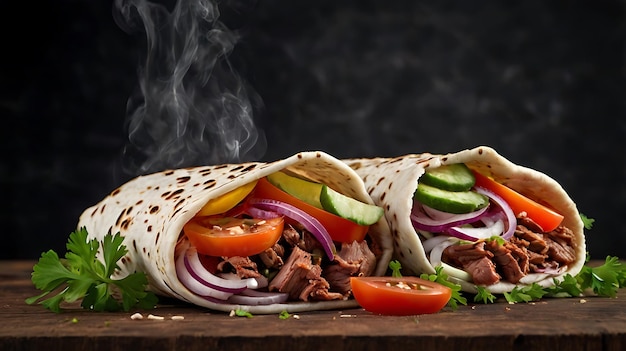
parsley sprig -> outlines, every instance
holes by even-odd
[[[391,271],[391,275],[392,277],[401,278],[402,276],[401,270],[402,268],[401,263],[397,260],[393,260],[389,262],[388,266]]]
[[[565,275],[561,281],[554,280],[554,286],[548,287],[543,287],[535,283],[528,286],[517,286],[510,291],[502,294],[508,303],[529,302],[536,301],[546,297],[554,297],[558,298],[583,296],[585,291],[590,290],[598,297],[616,297],[618,289],[626,287],[626,268],[615,256],[607,256],[604,264],[594,267],[585,264],[576,277],[569,274]],[[448,280],[448,276],[442,272],[442,265],[435,267],[436,274],[422,274],[421,278],[441,283],[453,289],[453,293],[448,305],[455,310],[459,302],[466,306],[466,299],[460,291],[461,286]],[[473,302],[486,304],[495,302],[497,297],[482,286],[476,286],[477,291],[473,298]]]
[[[115,270],[120,268],[117,263],[128,251],[123,243],[123,237],[118,233],[114,235],[107,234],[101,243],[95,239],[89,240],[86,228],[80,228],[70,234],[66,247],[68,251],[62,260],[55,251],[50,250],[42,254],[38,262],[33,268],[31,279],[37,289],[42,290],[42,294],[26,299],[26,303],[32,304],[38,301],[45,307],[57,313],[61,312],[61,302],[71,303],[82,299],[81,306],[85,309],[100,311],[128,311],[134,307],[146,309],[152,308],[156,305],[157,297],[152,292],[146,291],[148,282],[145,273],[135,272],[119,280],[115,280],[110,277]],[[96,257],[102,244],[102,262]]]
[[[428,274],[424,273],[420,275],[420,278],[441,284],[448,287],[452,290],[451,297],[447,304],[451,308],[455,311],[458,307],[458,304],[467,305],[467,300],[461,293],[461,286],[448,280],[448,275],[443,272],[443,266],[439,265],[440,266],[435,267],[435,274]]]
[[[477,290],[477,292],[473,300],[474,302],[486,304],[489,303],[494,303],[497,298],[496,296],[484,287],[482,286],[476,286]]]
[[[528,286],[516,287],[511,290],[511,292],[504,292],[503,294],[506,300],[510,303],[525,302],[529,302],[536,301],[542,298],[547,292],[537,283],[533,283]]]
[[[621,263],[617,257],[611,256],[607,256],[604,264],[596,267],[592,267],[585,265],[577,275],[576,280],[580,286],[581,290],[590,289],[599,296],[608,297],[615,297],[619,288],[626,286],[626,267]]]

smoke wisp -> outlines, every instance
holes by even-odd
[[[115,21],[124,31],[131,33],[141,29],[145,34],[146,56],[138,70],[138,90],[128,99],[126,122],[128,140],[124,150],[122,166],[124,172],[133,176],[167,169],[199,165],[241,162],[260,159],[266,150],[265,136],[255,124],[254,112],[260,103],[260,98],[238,74],[228,58],[239,39],[238,35],[219,21],[220,11],[214,0],[178,0],[170,11],[165,5],[143,0],[116,0],[114,12]]]

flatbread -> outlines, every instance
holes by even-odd
[[[348,159],[344,161],[360,175],[365,182],[368,192],[376,204],[385,209],[385,216],[389,224],[394,244],[394,258],[398,259],[404,268],[416,275],[423,273],[433,274],[435,270],[429,261],[419,236],[413,226],[410,217],[413,204],[413,195],[417,187],[418,181],[428,167],[433,168],[447,164],[462,163],[531,198],[552,208],[564,216],[562,224],[572,230],[575,236],[574,243],[577,260],[568,266],[566,270],[556,277],[543,274],[531,274],[523,281],[527,283],[514,284],[502,281],[486,288],[493,293],[509,292],[516,286],[527,285],[535,282],[545,287],[554,285],[553,278],[560,280],[567,274],[576,275],[584,265],[586,257],[586,250],[583,224],[575,204],[560,184],[544,173],[511,162],[486,145],[474,148],[444,155],[427,153],[412,154],[391,158]],[[476,292],[475,285],[464,280],[454,279],[461,284],[463,291]]]
[[[100,202],[85,210],[79,218],[78,227],[87,229],[90,238],[101,240],[108,233],[114,234],[120,232],[129,251],[120,262],[120,270],[116,272],[114,277],[119,279],[135,271],[146,272],[149,282],[149,288],[158,294],[171,297],[197,305],[224,312],[241,309],[257,314],[335,309],[359,306],[354,299],[335,301],[298,302],[260,306],[252,306],[214,303],[192,293],[178,280],[175,267],[175,248],[183,227],[207,202],[243,185],[281,170],[287,170],[315,181],[323,182],[333,189],[366,203],[373,204],[359,176],[343,162],[325,153],[312,151],[298,153],[288,158],[269,163],[253,162],[168,170],[135,178],[113,191]],[[382,217],[377,224],[370,226],[369,236],[383,252],[377,259],[376,275],[384,275],[393,251],[387,223]]]

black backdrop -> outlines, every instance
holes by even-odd
[[[324,150],[338,157],[389,156],[418,152],[449,152],[488,144],[516,163],[539,169],[561,182],[583,213],[596,219],[594,228],[587,232],[589,250],[594,259],[612,255],[626,257],[623,219],[626,208],[626,122],[624,118],[625,18],[623,1],[530,1],[518,2],[482,1],[294,1],[262,0],[255,2],[220,2],[223,22],[242,36],[230,58],[235,68],[258,95],[255,119],[268,141],[261,160],[273,160],[303,150]],[[0,214],[4,230],[0,258],[35,258],[48,248],[64,254],[67,236],[75,227],[79,214],[129,177],[118,168],[127,133],[125,129],[126,103],[137,86],[137,71],[145,46],[139,33],[126,33],[113,21],[113,5],[107,1],[63,0],[3,4],[2,97],[2,147],[4,155],[0,170],[2,190],[6,204]]]

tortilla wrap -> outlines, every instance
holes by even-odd
[[[250,182],[281,170],[285,170],[325,184],[339,192],[366,203],[373,204],[359,176],[344,163],[325,153],[312,151],[298,153],[288,158],[269,163],[253,162],[168,170],[135,178],[113,191],[100,202],[84,211],[80,217],[78,227],[87,229],[90,239],[95,238],[101,241],[107,233],[120,233],[128,250],[127,254],[119,263],[120,268],[113,277],[119,279],[135,271],[146,272],[149,282],[149,289],[160,295],[171,297],[213,310],[227,312],[238,309],[246,310],[254,314],[264,314],[348,308],[358,306],[354,299],[306,302],[293,302],[261,306],[234,305],[211,302],[189,291],[177,278],[175,263],[175,250],[183,227],[207,202]],[[386,221],[382,216],[378,223],[371,225],[368,234],[380,249],[381,254],[378,258],[374,275],[383,275],[391,258],[393,248]]]
[[[526,196],[553,209],[564,216],[562,225],[572,230],[574,236],[573,243],[576,259],[557,275],[550,275],[543,273],[532,273],[516,284],[503,281],[485,287],[493,293],[509,292],[515,287],[537,283],[544,287],[553,286],[553,277],[560,281],[567,274],[576,275],[584,265],[586,257],[585,239],[583,229],[583,223],[575,204],[562,187],[553,179],[543,173],[511,162],[489,147],[482,146],[444,155],[425,153],[408,155],[392,158],[348,159],[344,161],[362,177],[369,193],[375,203],[385,209],[385,216],[389,224],[394,245],[394,257],[399,260],[403,268],[416,275],[424,273],[433,274],[435,270],[424,249],[420,236],[414,227],[410,218],[418,181],[428,167],[433,168],[448,164],[464,163],[470,168],[492,178]],[[473,283],[450,274],[450,279],[460,284],[463,291],[476,293],[477,289]]]

